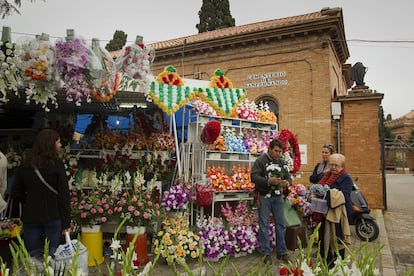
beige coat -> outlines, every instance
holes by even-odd
[[[327,212],[326,219],[324,235],[325,236],[324,243],[324,250],[326,251],[329,249],[335,249],[335,243],[336,239],[335,230],[336,224],[340,223],[341,225],[343,236],[343,242],[346,244],[351,244],[350,233],[350,228],[348,220],[347,213],[345,205],[345,198],[343,194],[340,190],[336,189],[330,189],[330,205]],[[338,246],[342,247],[340,243]]]

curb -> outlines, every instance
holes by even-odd
[[[383,248],[381,249],[380,256],[381,275],[393,276],[397,276],[393,257],[389,244],[388,236],[386,230],[384,221],[383,212],[381,209],[375,209],[373,210],[372,211],[373,215],[376,219],[377,225],[378,223],[380,233],[379,237],[380,239],[379,241],[382,246],[383,244]]]

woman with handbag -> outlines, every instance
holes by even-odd
[[[321,227],[319,228],[320,248],[320,252],[321,256],[326,258],[327,263],[331,269],[332,268],[337,257],[336,250],[338,250],[342,260],[345,256],[345,249],[342,245],[342,242],[350,243],[350,229],[348,221],[348,217],[352,215],[352,210],[351,193],[353,185],[353,182],[350,176],[345,169],[345,156],[341,154],[336,153],[329,156],[329,171],[325,173],[319,183],[320,184],[329,186],[326,196],[328,206],[328,210],[321,223]]]
[[[70,196],[67,177],[63,162],[59,156],[61,145],[59,134],[55,130],[49,129],[43,129],[37,135],[30,151],[26,154],[25,158],[16,175],[15,181],[12,190],[12,197],[20,201],[23,207],[22,211],[23,233],[23,237],[27,251],[33,256],[37,256],[42,253],[46,238],[49,242],[49,254],[53,255],[61,240],[61,235],[70,229]]]

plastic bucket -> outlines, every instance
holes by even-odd
[[[86,228],[82,226],[81,239],[82,244],[87,248],[88,254],[88,266],[96,266],[94,265],[99,264],[103,263],[104,259],[103,254],[103,235],[102,231],[94,232],[89,232]]]

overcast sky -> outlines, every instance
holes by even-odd
[[[411,13],[414,9],[414,1],[410,0],[391,1],[387,0],[346,0],[342,1],[330,0],[289,0],[285,1],[271,0],[230,0],[230,10],[238,25],[246,24],[318,11],[324,7],[341,7],[343,11],[346,36],[350,53],[347,63],[353,64],[360,61],[369,69],[364,80],[370,88],[384,94],[383,106],[385,115],[391,114],[394,119],[402,116],[414,109],[414,93],[413,89],[414,71],[411,67],[414,63],[414,17]],[[103,46],[112,38],[115,30],[121,30],[128,34],[128,41],[133,42],[137,34],[143,36],[145,44],[199,33],[195,26],[199,21],[198,13],[202,4],[202,0],[179,0],[175,1],[161,0],[144,1],[132,0],[120,0],[116,1],[104,0],[37,0],[33,3],[27,0],[22,0],[21,15],[12,15],[1,21],[1,26],[10,26],[12,30],[12,39],[17,42],[25,37],[43,33],[49,34],[52,38],[65,37],[67,29],[75,29],[75,34],[87,39],[98,38]]]

